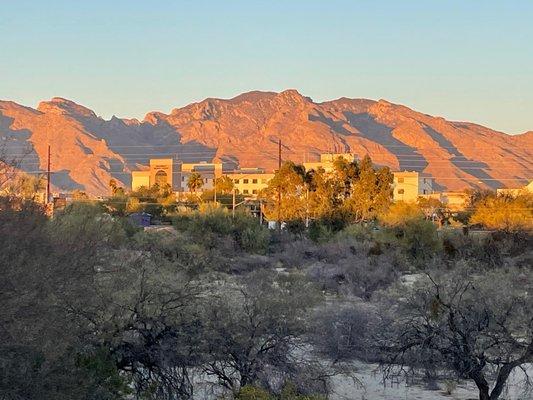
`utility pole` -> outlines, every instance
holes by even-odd
[[[215,190],[214,202],[216,203],[217,201],[217,176],[216,173],[213,179],[213,187]]]
[[[278,188],[277,211],[277,220],[278,218],[277,224],[278,232],[281,232],[281,186],[282,185],[278,184]],[[281,169],[282,162],[281,155],[282,148],[281,145],[281,139],[279,139],[278,142],[278,173],[280,173]]]
[[[232,194],[232,218],[235,218],[235,214],[236,200],[236,191],[235,187],[233,187]]]
[[[47,178],[46,195],[45,204],[49,204],[50,198],[50,187],[51,167],[51,150],[50,145],[48,145],[47,164]]]

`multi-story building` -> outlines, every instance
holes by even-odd
[[[270,180],[274,177],[274,173],[265,173],[264,170],[257,168],[244,168],[227,175],[233,182],[237,194],[248,195],[252,197],[257,196],[261,190],[266,188]]]
[[[393,195],[393,201],[416,202],[419,196],[433,193],[433,179],[430,175],[413,171],[403,171],[399,172],[394,172]]]
[[[175,192],[188,192],[189,190],[187,183],[191,174],[198,173],[203,177],[203,187],[199,190],[208,190],[214,188],[214,180],[222,175],[222,163],[209,163],[205,162],[195,163],[182,163],[170,158],[168,159],[151,159],[149,166],[146,170],[132,171],[132,189],[136,190],[142,187],[151,187],[156,184],[160,186],[168,184]]]
[[[312,170],[310,169],[316,170],[320,168],[324,169],[327,172],[331,172],[333,169],[334,161],[341,158],[349,162],[352,162],[356,160],[356,156],[351,153],[324,153],[320,155],[320,161],[314,162],[304,162],[303,164],[306,170]]]
[[[149,167],[147,170],[136,171],[132,171],[132,190],[137,190],[141,187],[151,187],[156,184],[160,186],[168,185],[174,188],[176,185],[177,180],[176,173],[176,164],[174,160],[170,158],[171,159],[151,159]]]
[[[214,187],[214,183],[216,179],[222,176],[223,172],[223,163],[214,163],[201,162],[197,163],[184,163],[180,164],[180,170],[179,179],[180,183],[179,188],[179,192],[190,192],[188,185],[189,178],[193,173],[197,173],[201,175],[203,180],[203,185],[200,189],[200,191],[212,190]]]

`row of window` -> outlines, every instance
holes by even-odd
[[[242,192],[242,194],[250,194],[250,192],[248,189],[244,189]],[[258,190],[254,189],[251,192],[251,193],[255,195],[256,194],[258,194]]]
[[[202,180],[206,183],[209,183],[210,179],[212,182],[212,178],[205,178]],[[182,182],[186,182],[184,181],[188,180],[188,177],[184,176],[182,176]]]
[[[245,184],[246,184],[250,183],[250,179],[242,179],[242,183]],[[259,180],[257,179],[251,179],[251,183],[254,184],[258,184],[259,182]],[[268,182],[268,180],[266,179],[261,179],[261,183],[263,184],[267,184]],[[240,180],[238,179],[234,179],[234,183],[237,184],[241,183],[240,182]]]
[[[400,194],[404,194],[404,189],[398,189],[397,193]],[[428,194],[426,189],[423,189],[423,194]]]
[[[403,177],[399,177],[398,179],[397,177],[397,182],[400,183],[404,183],[404,179]],[[423,183],[425,184],[429,183],[427,182],[428,180],[428,178],[423,178]]]

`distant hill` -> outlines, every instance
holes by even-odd
[[[146,164],[149,158],[174,156],[185,161],[222,160],[230,166],[259,166],[271,170],[277,166],[277,142],[280,137],[283,145],[283,158],[299,162],[316,160],[321,152],[352,152],[361,157],[368,153],[376,163],[389,166],[394,170],[413,170],[426,172],[434,176],[442,189],[459,190],[470,187],[487,187],[491,188],[519,186],[533,178],[533,131],[513,136],[472,123],[450,121],[418,112],[407,107],[380,100],[342,98],[317,104],[294,90],[287,90],[280,93],[256,91],[242,94],[232,99],[209,99],[173,110],[168,114],[150,111],[143,120],[113,118],[105,121],[89,109],[63,98],[56,98],[43,102],[35,109],[7,101],[0,101],[0,142],[13,154],[25,154],[23,168],[28,171],[45,170],[48,143],[52,148],[53,186],[69,189],[80,188],[92,194],[108,193],[108,181],[114,177],[129,186],[130,171]]]

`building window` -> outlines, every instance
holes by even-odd
[[[398,192],[398,194],[404,194],[404,189],[399,189]]]
[[[252,189],[252,194],[257,194],[257,190],[255,188],[253,191]]]
[[[398,179],[398,183],[404,183],[404,178],[403,177],[399,177]]]
[[[239,184],[239,179],[235,179],[234,182],[235,184]]]
[[[258,180],[257,179],[253,179],[252,182],[253,184],[257,184],[258,182]]]
[[[423,178],[423,183],[426,184],[427,183],[426,178]]]
[[[423,191],[423,194],[427,194],[427,192],[425,188]]]
[[[248,189],[244,189],[243,192],[243,194],[248,194],[249,193]]]
[[[243,179],[243,183],[246,184],[250,183],[249,182],[249,180],[247,179]]]

